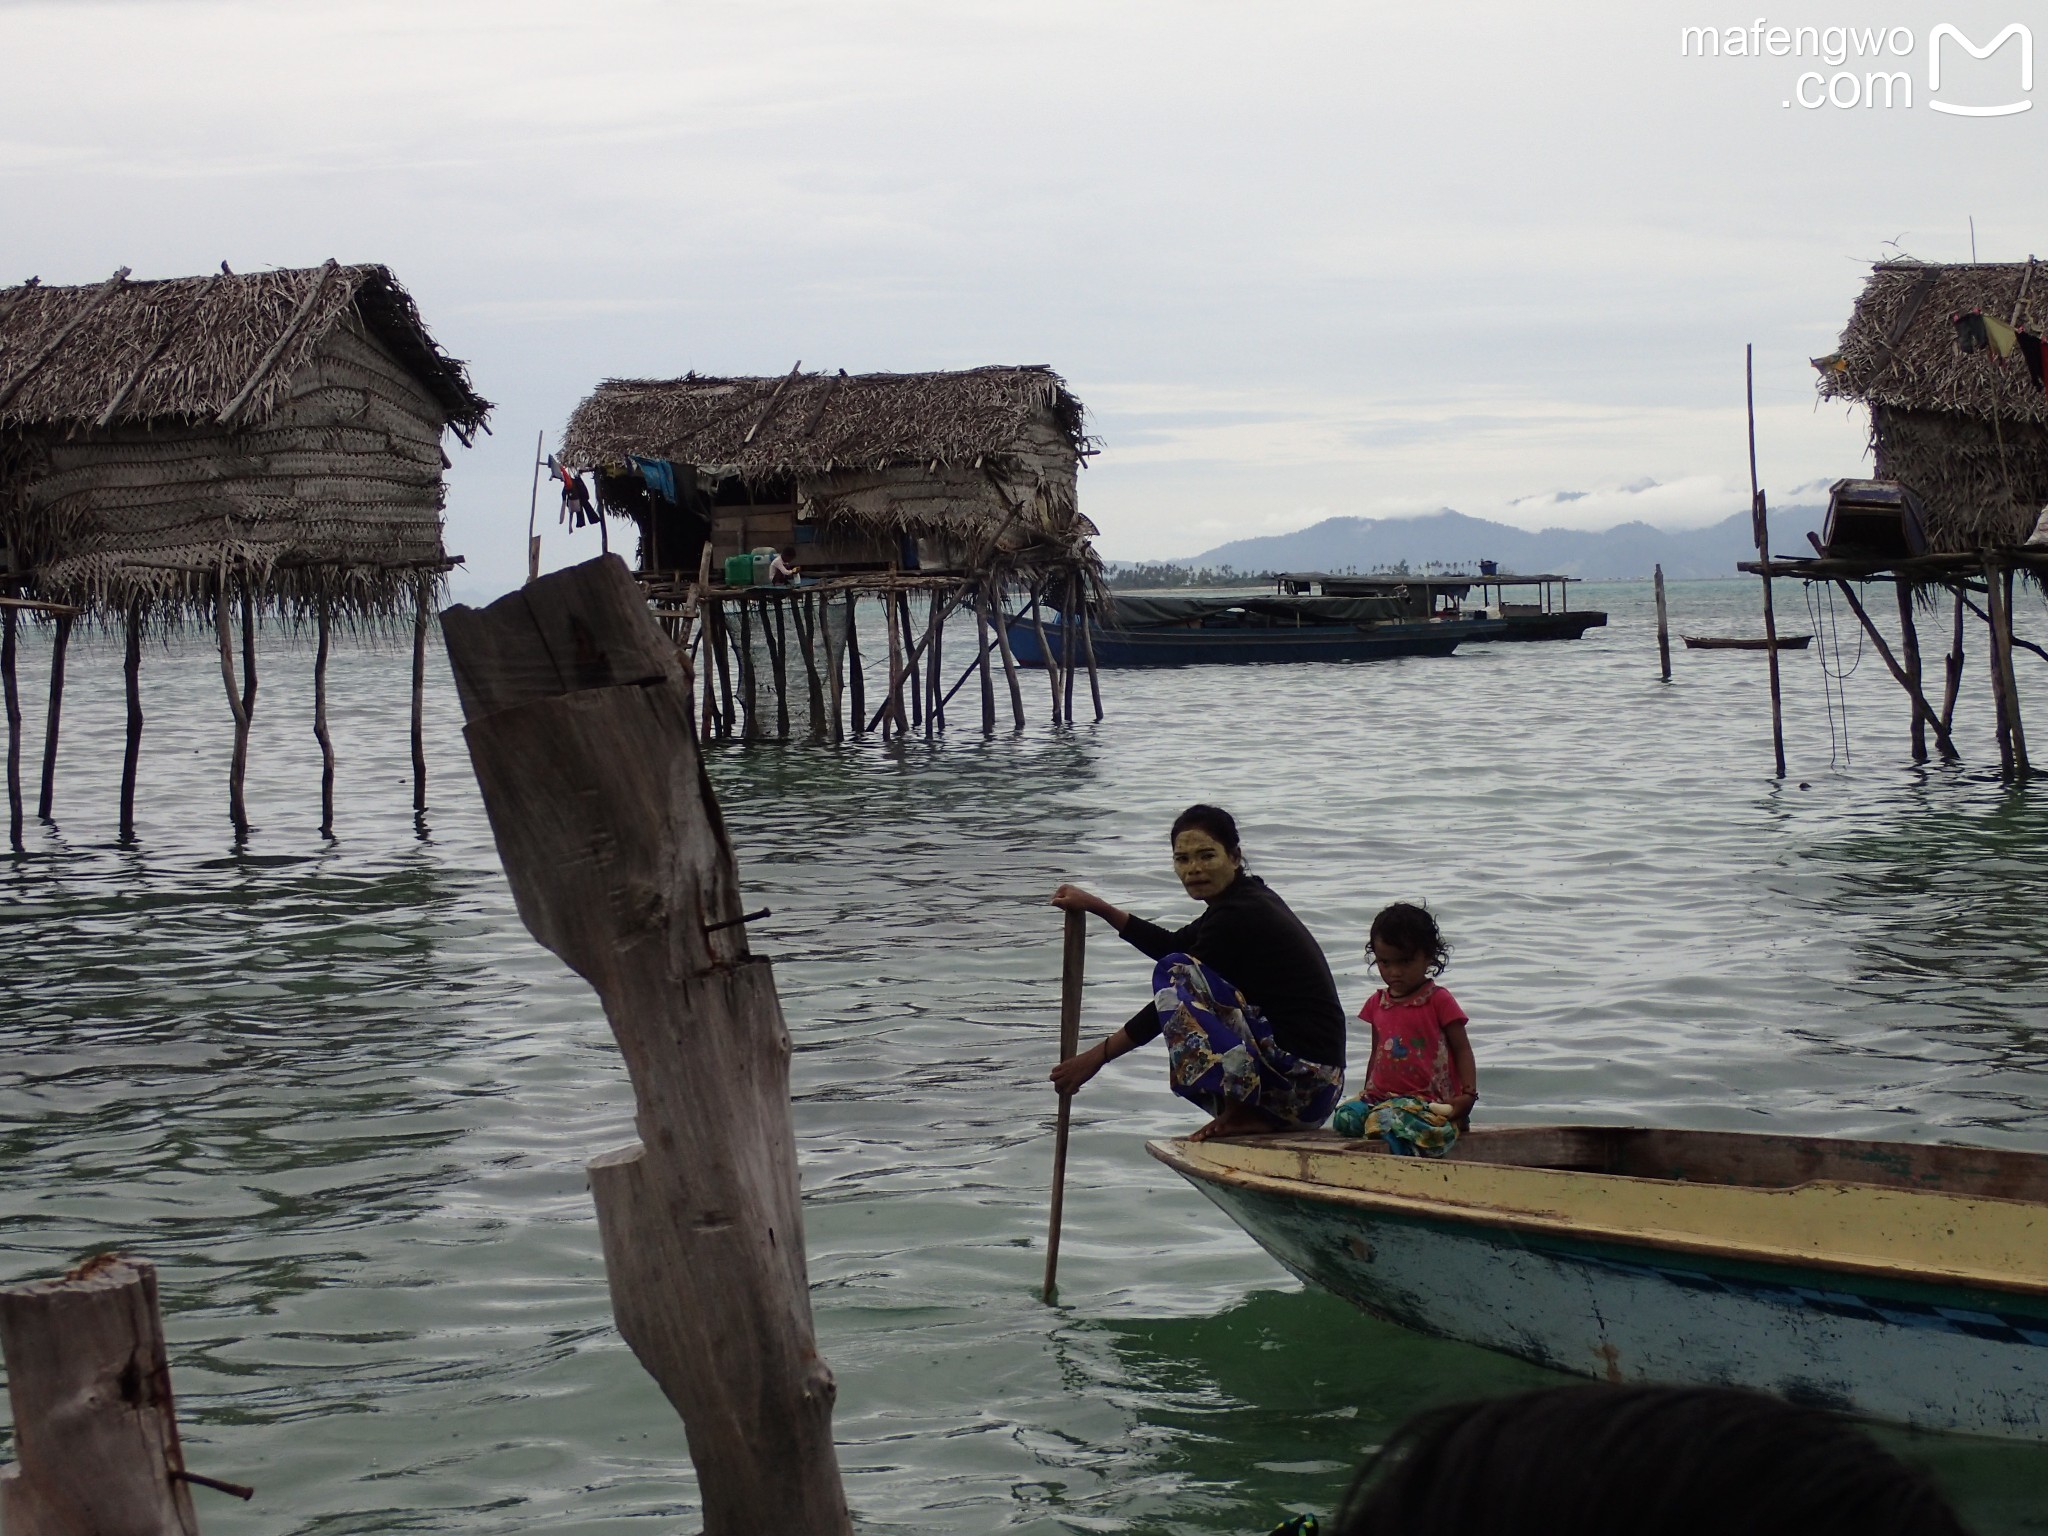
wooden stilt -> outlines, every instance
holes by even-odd
[[[318,602],[316,613],[316,653],[314,667],[314,734],[320,750],[322,763],[320,796],[321,804],[320,835],[333,836],[333,813],[335,757],[327,721],[327,675],[330,650],[331,614],[325,597]]]
[[[816,627],[825,652],[828,736],[831,743],[838,744],[844,740],[843,714],[844,694],[844,631],[835,621],[833,600],[830,594],[820,594],[817,605]]]
[[[982,728],[985,736],[992,736],[995,730],[996,712],[990,655],[993,639],[991,632],[987,599],[984,593],[977,591],[975,601],[980,682]]]
[[[0,1473],[0,1526],[10,1536],[64,1536],[71,1532],[120,1533],[124,1536],[196,1536],[197,1528],[175,1419],[154,1268],[145,1260],[103,1254],[61,1278],[0,1290],[0,1350],[4,1350],[15,1429],[15,1462]]]
[[[762,621],[764,643],[769,650],[772,669],[772,686],[776,697],[777,740],[787,741],[789,737],[789,685],[787,659],[788,651],[787,644],[788,636],[786,614],[789,598],[779,596],[773,600],[763,598]],[[773,640],[769,638],[769,611],[772,607],[774,615]]]
[[[944,731],[943,702],[940,696],[943,683],[941,655],[944,615],[940,593],[935,591],[930,594],[927,624],[927,677],[926,696],[927,704],[924,733],[927,740]]]
[[[889,648],[888,691],[882,708],[879,712],[883,738],[887,740],[893,726],[897,735],[905,734],[908,728],[903,706],[903,660],[904,642],[899,632],[898,609],[900,595],[892,592],[884,594],[884,624],[887,631]]]
[[[742,735],[744,740],[752,741],[758,738],[758,678],[753,656],[751,605],[743,596],[738,602],[740,621],[738,653],[736,658],[740,673],[744,721]]]
[[[256,662],[256,622],[253,593],[245,583],[240,594],[240,626],[242,661],[242,696],[243,708],[253,724],[253,715],[258,689],[258,680]]]
[[[1090,691],[1094,721],[1100,724],[1104,715],[1093,637],[1093,607],[1092,602],[1083,616],[1081,633]]]
[[[1764,626],[1768,644],[1767,657],[1776,777],[1787,776],[1783,737],[1781,676],[1771,577],[1765,573],[1762,577]],[[1753,347],[1745,345],[1745,380],[1748,426],[1748,447],[1752,497],[1753,534],[1760,563],[1769,566],[1769,547],[1767,502],[1759,481],[1757,471],[1753,379]]]
[[[129,608],[126,618],[124,669],[126,701],[126,735],[119,805],[119,839],[124,844],[134,841],[134,804],[140,745],[144,723],[139,686],[139,674],[141,654],[142,606],[137,602]]]
[[[913,659],[918,649],[914,640],[910,608],[910,598],[908,592],[898,592],[896,605],[897,625],[905,659],[905,676],[900,685],[907,694],[909,711],[907,728],[915,728],[923,723],[923,698],[921,681]],[[899,718],[899,733],[906,729],[906,723]],[[905,702],[899,694],[899,708]]]
[[[1029,608],[1031,620],[1037,639],[1040,653],[1051,690],[1052,724],[1062,724],[1060,676],[1062,663],[1054,656],[1042,618],[1039,591],[1035,586],[1031,593]]]
[[[1079,581],[1077,576],[1069,576],[1066,603],[1061,617],[1062,689],[1062,708],[1065,719],[1070,723],[1074,720],[1074,691],[1079,662],[1079,648],[1075,642],[1075,625],[1079,609]]]
[[[73,618],[69,613],[58,615],[55,620],[38,811],[38,818],[46,822],[52,819],[55,776],[67,653]]]
[[[411,677],[410,741],[413,776],[413,806],[417,816],[427,810],[427,772],[424,742],[424,702],[426,651],[431,607],[432,581],[422,575],[416,582],[416,602]]]
[[[1989,551],[1983,556],[1990,619],[1992,668],[1998,705],[1998,722],[2002,764],[2010,775],[2025,777],[2031,772],[2019,706],[2016,677],[2013,666],[2011,618],[2012,572],[2001,568]]]
[[[1027,725],[1018,670],[1008,633],[1008,612],[1002,595],[999,589],[994,595],[992,620],[1002,661],[1013,713],[1014,729],[1021,731]]]
[[[17,672],[17,639],[19,610],[11,606],[0,609],[0,692],[3,692],[8,734],[6,767],[9,814],[9,840],[12,851],[18,855],[25,851],[23,832],[23,797],[20,768],[22,737],[22,725]]]
[[[1662,680],[1669,683],[1672,676],[1670,643],[1665,583],[1660,562],[1653,567],[1654,590],[1658,645]]]
[[[1923,693],[1923,662],[1913,610],[1914,586],[1903,579],[1895,583],[1900,620],[1904,668],[1911,685],[1911,751],[1913,762],[1922,763],[1928,761],[1927,739],[1927,708]]]
[[[539,940],[597,988],[630,1072],[640,1142],[596,1158],[588,1170],[619,1332],[681,1415],[702,1496],[702,1527],[711,1536],[774,1532],[851,1536],[831,1431],[834,1380],[819,1354],[810,1306],[796,1149],[790,1121],[790,1042],[768,962],[749,953],[736,862],[690,735],[672,653],[622,563],[604,559],[549,576],[487,610],[451,612],[445,626],[478,782],[520,914]],[[581,633],[599,636],[595,664],[563,679],[548,641]]]
[[[722,601],[713,605],[716,628],[715,642],[713,647],[719,684],[720,704],[719,735],[729,738],[735,730],[736,720],[735,693],[728,654],[731,643],[731,627],[726,616],[726,604]]]
[[[1943,702],[1939,718],[1941,732],[1946,735],[1951,727],[1965,666],[1964,643],[1965,601],[1962,589],[1959,585],[1952,589],[1954,599],[1953,632],[1951,647],[1945,661],[1945,681]]]
[[[823,688],[814,641],[819,627],[819,615],[822,610],[816,595],[806,593],[795,599],[797,605],[793,617],[796,624],[807,684],[807,703],[810,723],[809,734],[813,741],[823,741],[828,737]]]
[[[1925,719],[1933,721],[1935,712],[1927,705],[1916,681],[1911,678],[1897,660],[1884,636],[1871,619],[1848,580],[1837,580],[1836,584],[1877,653],[1897,683],[1908,692]],[[1935,728],[1937,743],[1944,758],[1955,759],[1958,755],[1946,728],[1936,723]]]
[[[848,591],[845,623],[844,662],[849,688],[850,719],[856,736],[866,734],[867,724],[864,668],[860,657],[857,624],[858,593],[854,591]]]
[[[215,621],[222,678],[233,718],[234,738],[230,769],[229,792],[231,822],[237,841],[246,837],[249,830],[244,799],[244,788],[249,730],[249,720],[235,673],[235,657],[231,634],[231,601],[224,564],[216,588]]]

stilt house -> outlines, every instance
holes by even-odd
[[[744,549],[795,545],[805,571],[829,575],[894,570],[959,571],[991,567],[1023,572],[1096,562],[1088,542],[1096,530],[1077,510],[1076,472],[1092,451],[1080,403],[1048,366],[1019,366],[909,374],[792,373],[777,377],[608,380],[576,408],[564,437],[563,460],[574,469],[594,473],[600,509],[632,520],[640,531],[642,572],[694,574],[707,537],[715,563]]]

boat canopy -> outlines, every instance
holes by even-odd
[[[1236,612],[1284,623],[1297,622],[1306,625],[1358,625],[1400,619],[1404,607],[1393,597],[1233,596],[1134,595],[1117,594],[1113,612],[1103,617],[1109,627],[1134,631],[1199,625],[1209,618]]]

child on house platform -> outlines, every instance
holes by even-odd
[[[1369,955],[1383,983],[1358,1012],[1373,1034],[1362,1097],[1340,1106],[1331,1123],[1341,1134],[1381,1138],[1396,1153],[1442,1155],[1469,1126],[1470,1113],[1478,1098],[1476,1066],[1467,1033],[1467,1017],[1449,991],[1434,981],[1448,963],[1449,949],[1433,916],[1421,906],[1399,901],[1381,910],[1369,929]]]

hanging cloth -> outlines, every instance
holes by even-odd
[[[1981,322],[1992,347],[2001,359],[2009,357],[2017,346],[2017,333],[2013,327],[1995,317],[1983,316]]]
[[[597,523],[599,516],[580,475],[570,470],[551,454],[546,459],[548,469],[560,485],[562,494],[562,509],[561,520],[568,522],[574,530]]]
[[[2034,386],[2037,390],[2048,388],[2044,383],[2043,338],[2033,333],[2021,330],[2017,335],[2018,346]]]
[[[628,463],[640,476],[650,492],[673,505],[678,502],[674,465],[668,461],[629,456]]]
[[[1989,349],[1990,342],[1985,319],[1979,310],[1966,313],[1959,313],[1952,316],[1961,350],[1966,354]]]

